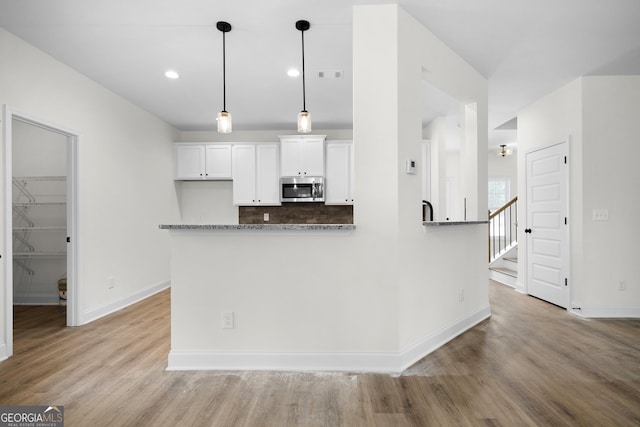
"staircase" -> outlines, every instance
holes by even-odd
[[[515,246],[513,251],[509,252],[508,256],[498,258],[489,266],[490,278],[491,279],[515,288],[517,287],[517,266],[518,262],[517,253],[517,246]]]
[[[489,278],[515,288],[517,287],[518,247],[517,236],[517,196],[502,207],[489,215]]]

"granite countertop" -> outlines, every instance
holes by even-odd
[[[421,223],[425,226],[441,226],[462,225],[485,224],[488,224],[488,221],[484,220],[486,221],[425,221]]]
[[[176,230],[305,230],[353,230],[357,227],[353,224],[160,224],[159,229]]]

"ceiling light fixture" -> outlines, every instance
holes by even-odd
[[[220,21],[216,25],[217,29],[222,32],[223,36],[223,110],[217,114],[217,131],[220,133],[232,133],[232,115],[226,111],[226,41],[225,36],[227,32],[231,31],[232,27],[228,22]]]
[[[165,73],[165,77],[169,79],[178,79],[179,77],[179,73],[174,70],[167,70]]]
[[[294,68],[287,70],[287,75],[290,77],[297,77],[300,75],[300,71]]]
[[[501,156],[502,157],[508,156],[512,154],[512,150],[508,148],[507,147],[507,146],[503,144],[499,146],[502,147],[497,151],[497,155]]]
[[[302,46],[302,72],[303,94],[303,109],[298,114],[297,124],[299,133],[307,133],[311,132],[311,120],[310,113],[306,109],[306,98],[305,75],[305,66],[304,43],[304,32],[310,28],[310,23],[305,20],[300,20],[295,23],[296,28],[301,32]]]

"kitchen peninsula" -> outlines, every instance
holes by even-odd
[[[323,225],[288,226],[292,229],[280,229],[274,225],[253,227],[235,224],[219,226],[166,226],[171,248],[171,348],[168,359],[168,370],[217,369],[323,370],[401,372],[422,357],[490,316],[486,254],[487,226],[483,223],[460,226],[425,227],[421,220],[421,176],[406,171],[407,161],[421,158],[423,132],[420,108],[423,78],[427,78],[466,103],[460,129],[465,132],[461,165],[466,175],[460,182],[461,196],[467,199],[469,221],[486,220],[487,81],[397,5],[355,6],[353,10],[353,191],[341,200],[353,205],[353,224],[332,225],[340,229],[323,229]],[[432,186],[436,220],[443,218],[445,179],[434,172]],[[258,204],[264,199],[247,190],[247,203]],[[444,162],[444,147],[434,151],[433,163]],[[188,218],[199,223],[199,213]],[[437,148],[438,139],[432,138],[432,147]],[[232,198],[226,187],[221,192]],[[218,202],[211,208],[221,209]]]
[[[168,366],[170,370],[193,369],[358,370],[392,372],[399,371],[438,345],[447,334],[464,330],[487,317],[490,311],[485,298],[486,286],[483,282],[486,226],[456,227],[437,234],[425,233],[417,220],[413,232],[422,247],[420,253],[412,254],[375,230],[375,225],[366,220],[363,226],[351,224],[284,224],[162,225],[170,234],[172,253],[172,340]],[[481,259],[482,270],[455,267],[437,248],[453,252],[466,259]],[[449,312],[456,321],[425,335],[425,328],[438,312]],[[405,263],[415,263],[414,256],[424,257],[418,271],[402,268]],[[477,304],[470,317],[463,315],[469,304]],[[400,346],[399,331],[411,345]],[[460,302],[457,295],[464,288],[466,302]],[[474,274],[481,276],[479,282],[472,278]]]

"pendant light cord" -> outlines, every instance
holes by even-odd
[[[226,111],[226,32],[223,32],[223,111],[227,112]]]
[[[306,93],[305,72],[305,64],[304,43],[304,31],[305,30],[301,31],[302,37],[302,71],[303,93],[303,111],[306,111]]]

